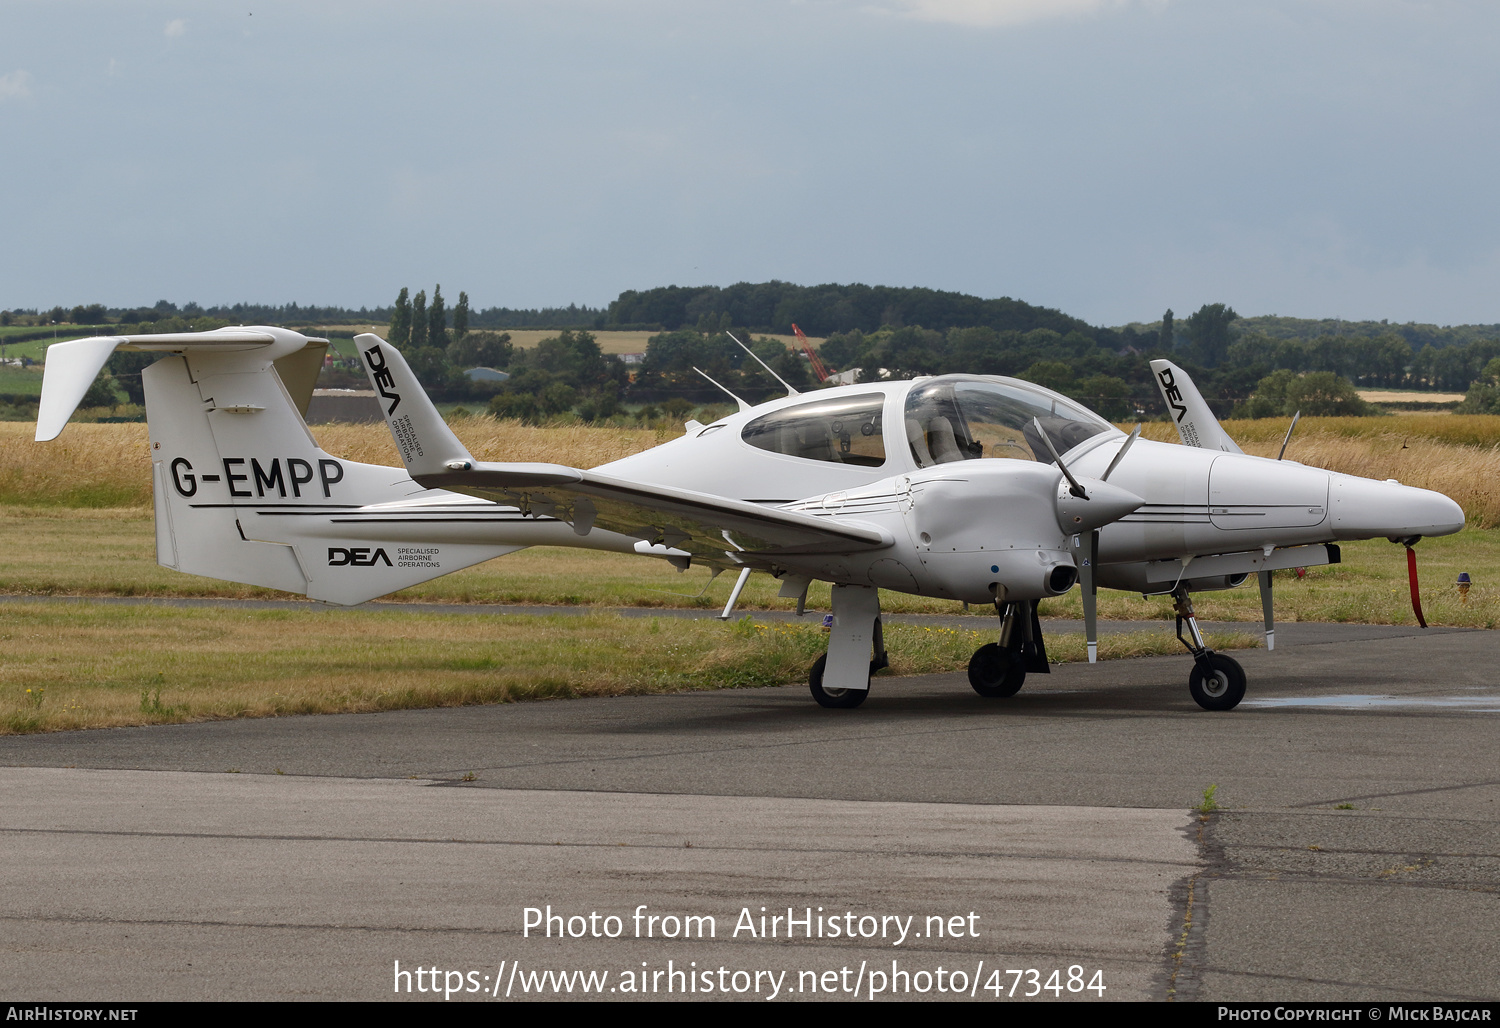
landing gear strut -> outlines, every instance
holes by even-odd
[[[809,690],[817,703],[824,708],[854,708],[863,703],[869,692],[870,677],[878,670],[889,666],[879,611],[878,592],[872,587],[835,585],[832,590],[832,613],[824,622],[830,629],[829,650],[815,661],[809,672]],[[835,667],[830,673],[829,663]]]
[[[1035,602],[1031,601],[996,602],[997,612],[1002,620],[999,644],[985,644],[974,653],[968,666],[968,675],[971,686],[979,695],[989,698],[1003,698],[1012,696],[1021,689],[1028,671],[1050,673]]]
[[[1190,693],[1199,706],[1208,710],[1231,710],[1243,699],[1246,687],[1246,678],[1241,665],[1234,659],[1206,648],[1196,619],[1189,591],[1185,586],[1180,586],[1173,592],[1177,636],[1193,656],[1195,664],[1189,679]],[[1190,637],[1184,639],[1183,630],[1185,623]]]

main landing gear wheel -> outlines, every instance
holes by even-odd
[[[981,647],[974,653],[968,666],[968,676],[971,686],[979,695],[989,698],[1003,698],[1012,696],[1019,691],[1024,683],[1026,672],[1022,655],[1018,652],[1002,648],[992,642]]]
[[[1234,659],[1220,653],[1208,653],[1200,661],[1196,662],[1190,676],[1190,691],[1194,700],[1204,709],[1221,711],[1233,709],[1243,698],[1246,688],[1246,677],[1241,665]],[[1208,669],[1203,668],[1206,662]]]
[[[809,683],[811,694],[819,705],[826,708],[856,708],[867,698],[869,690],[845,689],[824,689],[822,683],[828,655],[824,654],[817,658],[810,670]],[[871,675],[876,669],[876,662],[871,660],[870,669]]]

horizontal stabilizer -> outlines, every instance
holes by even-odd
[[[50,441],[59,435],[109,358],[117,349],[180,354],[233,354],[253,351],[256,359],[269,362],[301,351],[311,343],[327,343],[327,339],[314,339],[286,329],[259,326],[250,328],[230,328],[201,332],[98,336],[52,344],[47,349],[35,441]]]

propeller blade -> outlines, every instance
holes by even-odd
[[[1121,462],[1123,458],[1133,444],[1140,436],[1142,424],[1138,423],[1120,449],[1116,454],[1101,477],[1101,481],[1107,481],[1110,475]]]
[[[1414,549],[1408,543],[1406,547],[1411,599],[1414,612],[1420,627],[1425,629],[1427,625],[1422,610],[1419,591],[1416,559]]]
[[[1272,572],[1268,571],[1257,571],[1262,602],[1266,647],[1268,651],[1274,650],[1274,617],[1272,587]]]
[[[1039,418],[1034,417],[1033,422],[1036,431],[1054,460],[1070,484],[1072,495],[1082,499],[1088,499],[1087,494],[1072,473],[1063,462],[1050,438],[1046,433],[1041,424]]]

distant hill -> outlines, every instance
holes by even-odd
[[[1429,346],[1464,346],[1480,340],[1500,339],[1500,324],[1470,324],[1446,326],[1414,322],[1392,323],[1385,321],[1350,321],[1339,319],[1312,319],[1264,315],[1237,318],[1232,325],[1236,336],[1262,335],[1273,339],[1307,341],[1329,337],[1344,337],[1352,340],[1380,338],[1394,336],[1404,340],[1414,351]],[[1128,326],[1120,326],[1117,332],[1129,328],[1143,334],[1160,332],[1160,325],[1158,321],[1151,323],[1132,323]]]
[[[670,286],[625,291],[605,307],[571,304],[565,307],[471,309],[468,322],[472,329],[617,329],[673,331],[687,327],[707,331],[733,326],[768,334],[789,334],[794,321],[810,336],[823,337],[857,330],[869,334],[883,327],[917,326],[933,330],[986,327],[1004,332],[1048,329],[1065,336],[1076,331],[1102,345],[1142,347],[1141,339],[1159,337],[1160,320],[1115,326],[1094,326],[1057,310],[1006,297],[991,299],[955,292],[913,287],[829,284],[805,286],[775,280],[727,286]],[[19,308],[3,313],[4,334],[38,339],[55,334],[58,323],[82,326],[115,323],[125,326],[170,319],[218,319],[230,324],[315,325],[361,325],[389,323],[392,306],[360,307],[242,303],[205,306],[161,300],[151,306],[107,308],[102,305],[45,311]],[[1353,340],[1398,336],[1415,350],[1500,339],[1500,323],[1449,325],[1263,316],[1242,316],[1233,322],[1233,335],[1302,341],[1341,336]],[[1183,335],[1188,310],[1182,310],[1176,322],[1178,338]]]
[[[953,328],[987,327],[1001,331],[1027,331],[1046,328],[1064,335],[1077,331],[1093,339],[1098,331],[1085,322],[1056,310],[1009,298],[991,299],[925,288],[829,284],[809,286],[775,281],[760,283],[738,283],[731,286],[665,287],[621,293],[609,306],[600,328],[629,325],[660,325],[663,329],[698,328],[705,331],[739,325],[755,332],[790,333],[793,322],[811,336],[827,336],[857,329],[868,334],[884,326],[916,326],[941,331]]]
[[[102,323],[106,320],[128,326],[173,319],[188,321],[215,319],[231,324],[258,324],[288,326],[351,325],[389,324],[393,311],[392,306],[351,308],[290,303],[278,305],[243,303],[205,307],[193,301],[180,305],[162,299],[153,305],[130,308],[108,308],[97,304],[87,312],[96,317],[85,320],[77,316],[82,308],[69,312],[60,307],[50,312],[17,308],[1,323],[15,326]],[[566,307],[526,309],[495,307],[470,310],[469,323],[470,329],[545,328],[593,328],[604,318],[604,309],[573,304]],[[40,338],[54,334],[49,326],[26,338]]]
[[[1353,338],[1376,338],[1393,335],[1403,338],[1414,350],[1427,346],[1466,345],[1476,341],[1500,338],[1500,324],[1473,324],[1446,326],[1418,323],[1391,324],[1386,321],[1345,321],[1338,319],[1300,319],[1270,315],[1243,318],[1237,323],[1242,332],[1263,334],[1273,338],[1306,340],[1327,336],[1347,336]]]

